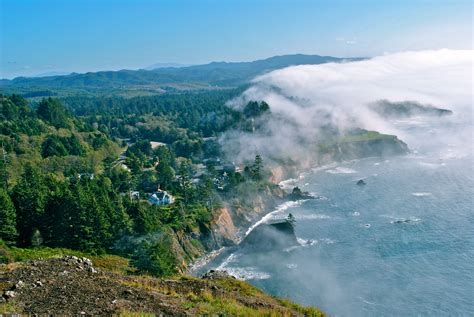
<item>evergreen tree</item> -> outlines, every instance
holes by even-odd
[[[22,246],[27,246],[31,245],[31,239],[35,229],[41,230],[43,226],[43,219],[48,190],[44,181],[44,177],[39,170],[39,169],[30,165],[27,165],[16,186],[14,187],[12,195],[12,200],[16,208],[17,214],[17,228],[19,236],[19,244]]]
[[[257,181],[262,179],[263,165],[263,161],[262,157],[258,154],[255,156],[255,160],[250,170],[252,178]]]
[[[46,99],[42,99],[37,109],[37,113],[38,117],[42,119],[57,128],[68,128],[70,125],[70,120],[68,112],[66,108],[56,99],[50,97]]]
[[[155,153],[158,157],[158,165],[156,166],[156,170],[158,174],[158,180],[159,184],[162,189],[169,189],[174,181],[175,175],[173,168],[174,164],[174,158],[171,152],[168,148],[164,146],[159,146],[155,151]]]
[[[187,206],[189,202],[192,198],[192,187],[190,175],[190,168],[188,164],[184,162],[183,161],[180,165],[179,169],[178,186],[178,191],[180,194],[184,199],[184,204]]]
[[[17,236],[16,221],[16,212],[13,203],[5,189],[0,188],[0,239],[10,243],[12,243],[16,240]]]
[[[294,227],[296,223],[296,219],[295,218],[292,214],[293,213],[289,213],[286,219],[285,219],[287,223],[288,223],[293,227]]]
[[[8,167],[9,162],[8,155],[3,145],[3,143],[1,143],[0,152],[0,188],[2,188],[6,190],[8,189],[8,182],[9,176],[7,167]]]

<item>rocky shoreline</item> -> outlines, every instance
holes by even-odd
[[[289,166],[275,165],[271,167],[271,177],[274,187],[255,197],[253,201],[248,204],[247,208],[233,208],[232,202],[220,209],[212,230],[214,241],[219,241],[211,251],[193,260],[187,270],[189,274],[194,274],[211,261],[223,253],[227,248],[236,246],[258,225],[264,223],[271,213],[286,206],[282,205],[289,202],[297,202],[303,200],[316,198],[309,193],[301,191],[298,187],[294,187],[289,193],[282,185],[295,177],[300,177],[305,174],[302,170],[310,168],[321,168],[340,162],[371,157],[381,157],[408,154],[409,150],[406,144],[395,136],[376,133],[367,139],[361,139],[358,134],[349,139],[333,143],[325,147],[315,163],[299,167],[293,165]]]

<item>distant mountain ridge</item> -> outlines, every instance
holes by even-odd
[[[277,69],[295,65],[319,64],[331,62],[340,62],[360,60],[364,58],[342,58],[327,56],[295,54],[291,55],[276,56],[265,59],[248,62],[213,62],[208,64],[183,67],[169,67],[150,70],[134,70],[105,71],[82,73],[83,74],[73,73],[63,76],[33,77],[18,77],[11,80],[0,80],[0,88],[10,90],[19,90],[23,92],[29,92],[33,90],[67,90],[100,91],[104,89],[141,89],[154,90],[162,92],[162,88],[168,86],[185,90],[194,89],[225,88],[234,87],[248,83],[255,76]]]
[[[175,63],[169,62],[171,63],[156,63],[144,68],[146,70],[153,70],[161,68],[179,68],[192,66],[192,64],[187,64]]]

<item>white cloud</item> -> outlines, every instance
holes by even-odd
[[[405,52],[384,55],[367,60],[356,62],[296,66],[274,71],[259,77],[253,81],[253,86],[232,102],[235,107],[241,107],[250,100],[264,100],[268,102],[275,119],[265,122],[263,132],[258,134],[247,134],[235,131],[226,134],[222,141],[228,152],[239,160],[248,159],[257,152],[270,156],[308,157],[308,145],[324,137],[320,132],[330,126],[342,131],[356,126],[372,130],[395,134],[398,132],[391,124],[383,120],[367,108],[367,104],[378,100],[403,101],[410,100],[450,109],[459,114],[471,114],[473,93],[472,80],[472,72],[474,52],[469,50],[444,50]]]

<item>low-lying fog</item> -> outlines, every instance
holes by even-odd
[[[249,100],[264,100],[269,104],[272,114],[271,119],[260,123],[265,127],[256,133],[246,133],[239,131],[228,132],[221,139],[221,143],[228,154],[238,161],[253,158],[257,152],[266,157],[303,159],[315,153],[308,153],[308,145],[323,139],[321,132],[328,128],[343,132],[351,128],[356,127],[397,135],[411,147],[416,146],[417,139],[398,128],[393,120],[384,119],[370,109],[368,105],[379,100],[387,100],[391,102],[414,101],[427,105],[452,110],[455,114],[448,120],[455,121],[459,119],[472,124],[472,114],[473,88],[472,75],[474,52],[469,50],[453,50],[443,49],[432,51],[404,52],[385,55],[362,61],[354,62],[296,66],[270,72],[255,79],[252,86],[239,97],[229,102],[233,107],[242,108]],[[443,136],[446,138],[455,137],[457,142],[461,141],[466,142],[467,148],[472,148],[472,134],[463,130],[456,136]]]

